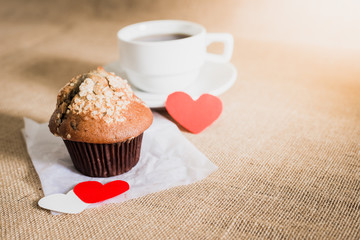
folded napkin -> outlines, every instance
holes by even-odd
[[[217,169],[215,165],[182,135],[176,125],[159,114],[154,112],[154,121],[150,128],[144,133],[140,159],[137,165],[128,172],[121,175],[107,178],[96,178],[83,175],[74,168],[67,150],[61,138],[53,136],[48,129],[47,123],[39,124],[30,119],[24,118],[25,127],[22,132],[26,142],[27,149],[36,171],[39,176],[44,194],[46,196],[57,193],[66,193],[72,189],[77,184],[84,181],[98,181],[104,184],[111,181],[118,180],[122,180],[128,182],[130,186],[130,190],[123,194],[100,203],[92,204],[88,207],[95,207],[101,204],[112,203],[117,203],[147,195],[177,186],[191,184],[204,178]]]

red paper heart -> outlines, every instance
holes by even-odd
[[[193,133],[199,133],[212,124],[220,115],[222,111],[222,104],[221,100],[217,97],[209,94],[204,94],[200,96],[200,98],[195,101],[187,94],[183,92],[174,92],[168,96],[165,107],[169,114],[181,125],[188,130]]]
[[[111,198],[116,196],[129,190],[129,185],[127,182],[119,180],[115,180],[115,181],[110,182],[103,185],[99,182],[95,181],[90,181],[82,182],[76,185],[73,190],[74,192],[83,202],[88,203],[94,203],[103,201]]]

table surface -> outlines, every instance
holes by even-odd
[[[353,1],[354,6],[329,1],[325,7],[321,5],[324,1],[306,1],[299,4],[294,1],[237,1],[233,0],[195,1],[136,0],[76,1],[2,1],[0,13],[0,63],[1,67],[0,106],[0,239],[163,239],[227,239],[272,238],[360,239],[360,67],[359,26],[352,20],[360,20],[355,11],[360,6]],[[87,210],[80,214],[55,216],[37,206],[37,202],[43,195],[40,182],[26,150],[26,146],[20,131],[23,126],[23,116],[46,123],[54,109],[58,90],[75,75],[116,60],[118,56],[116,37],[117,30],[128,24],[146,20],[170,18],[191,20],[202,24],[211,32],[231,32],[235,38],[235,48],[232,62],[238,70],[238,77],[234,86],[220,97],[224,105],[223,113],[217,121],[202,133],[196,135],[183,131],[184,135],[216,165],[220,168],[204,180],[190,185],[177,187],[120,204],[112,204]],[[213,51],[218,51],[220,46],[211,46]]]

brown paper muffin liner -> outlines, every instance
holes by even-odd
[[[133,168],[138,163],[140,155],[140,152],[143,134],[139,135],[139,136],[127,141],[113,144],[99,144],[80,142],[65,140],[64,141],[74,165],[76,169],[85,175],[93,177],[106,177],[115,176],[126,172]]]

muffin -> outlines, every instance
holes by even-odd
[[[118,175],[126,172],[136,165],[139,159],[143,133],[152,123],[153,118],[151,110],[147,107],[143,101],[136,96],[126,81],[112,73],[107,72],[100,67],[95,70],[75,77],[61,89],[57,97],[57,101],[56,108],[49,121],[49,129],[55,136],[59,136],[63,139],[75,167],[79,171],[85,175],[93,177],[108,177]]]

